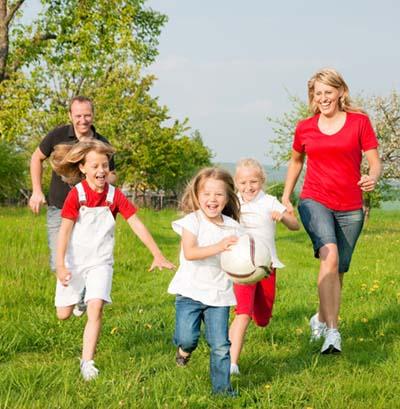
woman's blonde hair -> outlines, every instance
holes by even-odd
[[[84,177],[83,173],[80,170],[79,165],[85,163],[86,156],[89,152],[94,151],[100,154],[103,154],[107,156],[110,161],[115,151],[110,145],[95,139],[91,139],[72,144],[60,144],[56,145],[50,159],[51,166],[55,172],[61,176],[65,182],[71,185],[79,183]]]
[[[199,171],[187,186],[181,200],[181,209],[186,213],[190,213],[201,208],[198,199],[199,192],[207,179],[213,179],[222,181],[224,183],[228,200],[222,212],[223,214],[232,218],[238,222],[240,218],[240,204],[237,196],[235,193],[234,182],[232,176],[226,171],[222,169],[214,167],[206,168]]]
[[[263,184],[266,182],[266,178],[267,178],[264,167],[256,160],[252,158],[243,158],[238,161],[236,165],[235,175],[235,179],[239,168],[246,167],[255,168],[258,172]]]
[[[318,107],[315,103],[314,98],[315,82],[317,81],[329,86],[331,86],[339,90],[344,91],[342,95],[339,99],[339,110],[347,112],[360,112],[365,113],[365,111],[361,108],[353,105],[349,95],[349,89],[346,83],[343,78],[339,72],[332,68],[325,68],[320,70],[313,75],[308,82],[308,97],[309,107],[311,111],[315,114],[321,113]]]

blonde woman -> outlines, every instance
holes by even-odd
[[[341,352],[341,338],[338,328],[338,319],[344,272],[348,271],[355,246],[363,225],[362,193],[374,190],[381,172],[381,165],[377,150],[378,142],[368,116],[359,108],[352,105],[349,95],[349,89],[343,78],[336,70],[329,68],[318,71],[308,82],[309,107],[315,115],[299,122],[296,128],[282,202],[287,208],[291,208],[290,198],[307,157],[307,166],[304,183],[300,195],[299,211],[302,222],[313,244],[314,254],[320,261],[318,279],[319,311],[310,319],[311,341],[325,339],[321,350],[323,354]],[[361,175],[360,168],[363,153],[369,164],[369,174]]]

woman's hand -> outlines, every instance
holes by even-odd
[[[289,198],[283,197],[282,198],[282,203],[286,208],[289,213],[294,213],[294,208]]]
[[[377,184],[377,180],[373,177],[368,175],[362,175],[361,178],[358,183],[358,186],[360,186],[361,190],[365,192],[369,192],[374,190]]]

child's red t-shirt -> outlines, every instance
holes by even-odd
[[[114,219],[119,212],[127,220],[139,210],[134,206],[118,188],[115,188],[115,192],[113,204],[109,206],[114,217]],[[82,206],[79,202],[77,190],[75,186],[68,194],[63,206],[61,214],[62,217],[76,221],[79,215],[79,208]],[[82,184],[86,195],[86,201],[85,206],[90,207],[96,207],[107,206],[106,199],[109,186],[107,183],[105,189],[100,193],[95,191],[90,188],[86,180],[82,180]]]

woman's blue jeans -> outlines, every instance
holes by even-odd
[[[176,321],[174,339],[174,344],[179,347],[184,351],[190,353],[197,347],[200,334],[201,321],[204,321],[205,327],[205,334],[207,342],[210,348],[210,373],[213,393],[217,394],[222,393],[230,394],[233,392],[230,381],[230,343],[228,334],[229,314],[229,306],[221,307],[209,306],[184,296],[176,295]]]

